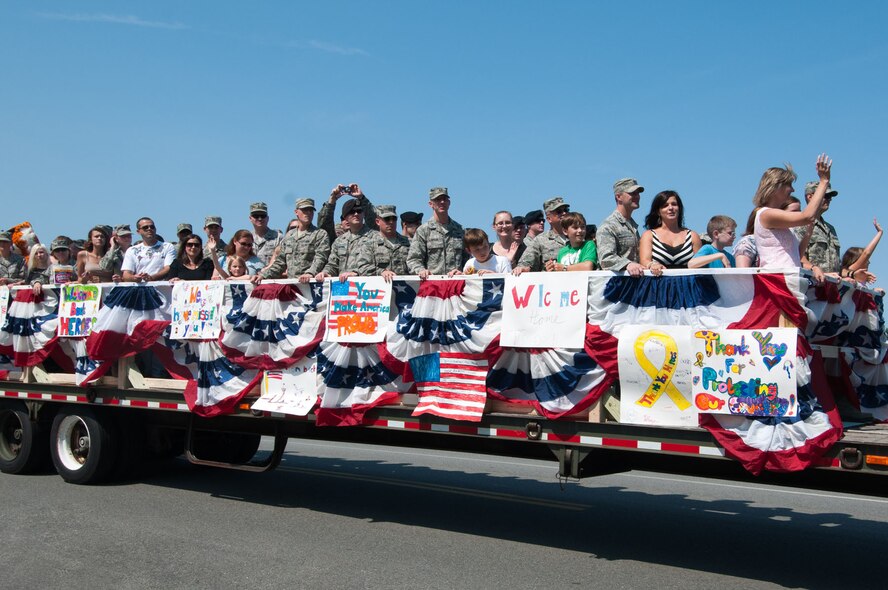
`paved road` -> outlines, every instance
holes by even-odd
[[[260,475],[201,468],[176,460],[152,469],[142,481],[95,487],[72,486],[53,475],[1,476],[3,552],[0,587],[185,588],[664,588],[884,588],[885,544],[888,537],[888,498],[877,496],[790,488],[642,472],[610,475],[561,486],[554,478],[554,462],[317,441],[292,441],[280,470]]]

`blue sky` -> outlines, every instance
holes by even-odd
[[[646,186],[639,222],[657,191],[674,188],[684,197],[687,225],[701,232],[713,214],[729,214],[743,225],[763,169],[790,161],[801,175],[795,191],[800,197],[821,150],[834,157],[833,186],[841,193],[826,216],[837,228],[843,247],[866,244],[873,235],[872,217],[888,225],[884,169],[888,148],[888,34],[888,5],[878,2],[445,2],[89,2],[5,2],[0,3],[0,166],[1,226],[31,220],[43,242],[61,233],[83,238],[93,223],[133,223],[140,215],[151,215],[168,238],[182,220],[201,226],[205,214],[222,215],[226,234],[248,227],[248,203],[262,199],[270,205],[273,228],[290,220],[295,197],[325,198],[338,182],[358,182],[373,201],[428,213],[428,188],[449,186],[455,220],[490,231],[492,214],[502,207],[520,215],[558,194],[595,224],[613,210],[611,185],[618,177],[633,176]],[[888,284],[888,243],[876,251],[872,269]]]

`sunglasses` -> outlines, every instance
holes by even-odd
[[[251,247],[253,246],[253,242],[237,242],[237,244],[243,247]]]
[[[255,219],[264,219],[268,217],[267,214],[261,213],[255,213],[250,215]]]
[[[141,231],[152,231],[156,229],[156,226],[152,224],[148,224],[150,225],[144,225],[137,228]]]
[[[201,244],[199,243],[190,242],[185,244],[187,248],[188,247],[194,247],[196,248],[201,247]]]

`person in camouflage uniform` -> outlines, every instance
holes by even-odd
[[[99,262],[100,269],[111,272],[113,282],[119,282],[122,280],[122,267],[124,255],[126,251],[132,244],[132,232],[128,223],[116,226],[111,236],[111,246]]]
[[[265,267],[269,264],[277,248],[283,241],[284,235],[280,230],[270,229],[268,226],[269,220],[267,203],[261,202],[256,202],[251,204],[250,209],[250,221],[253,227],[253,251]]]
[[[308,282],[324,267],[330,254],[330,242],[326,232],[312,224],[315,211],[314,199],[304,198],[297,200],[295,208],[297,227],[289,232],[284,239],[275,260],[252,279],[257,284],[261,279],[280,278],[285,269],[289,278],[297,279],[301,282]]]
[[[317,274],[316,279],[321,280],[331,276],[338,277],[340,281],[344,281],[348,276],[357,276],[358,260],[362,246],[363,239],[373,231],[364,224],[364,210],[358,199],[351,199],[343,205],[342,214],[342,219],[346,221],[349,229],[333,242],[329,258],[323,270]]]
[[[821,217],[829,208],[833,197],[837,196],[838,192],[832,189],[829,183],[821,205],[820,214],[811,226],[794,227],[792,230],[801,242],[810,230],[811,233],[805,253],[807,259],[812,266],[817,266],[825,273],[833,273],[837,275],[841,270],[841,257],[840,243],[834,226]],[[818,185],[818,181],[806,182],[805,191],[806,201],[810,201]]]
[[[209,244],[212,238],[215,242],[215,251],[218,256],[224,256],[226,252],[227,243],[220,237],[223,230],[222,223],[222,218],[218,216],[206,216],[205,221],[204,230],[207,237],[207,244]],[[204,247],[204,256],[210,258],[211,254],[209,246]]]
[[[630,276],[641,277],[645,268],[639,263],[639,243],[638,224],[632,218],[632,213],[640,207],[640,194],[645,190],[633,178],[623,178],[614,183],[614,190],[616,209],[606,220],[599,225],[596,239],[600,266],[604,270],[627,271]]]
[[[379,231],[368,234],[362,242],[357,267],[357,274],[364,276],[381,276],[389,283],[395,275],[403,275],[408,274],[407,263],[407,257],[410,247],[410,240],[397,232],[397,213],[394,205],[381,205],[376,208],[376,221]]]
[[[412,240],[418,228],[422,223],[423,214],[411,211],[406,211],[400,215],[402,235],[410,240]]]
[[[527,229],[526,235],[523,239],[525,246],[529,247],[531,242],[538,236],[544,232],[545,226],[545,216],[542,210],[534,210],[527,213],[524,217],[524,221],[526,225]]]
[[[418,228],[412,241],[408,255],[407,264],[410,274],[417,274],[423,281],[433,274],[447,274],[451,276],[460,272],[468,258],[463,244],[464,228],[449,216],[451,200],[446,187],[435,187],[430,190],[429,204],[433,212],[433,218]]]
[[[337,232],[337,228],[342,229],[340,225],[334,224],[334,216],[337,200],[346,195],[351,196],[364,213],[364,224],[371,229],[376,226],[375,220],[376,216],[373,205],[355,182],[349,185],[339,184],[331,190],[330,198],[323,204],[318,216],[318,226],[326,231],[331,244],[346,231]]]
[[[0,285],[10,285],[17,284],[24,280],[26,271],[24,258],[19,254],[12,250],[12,242],[11,235],[7,232],[0,232]]]
[[[564,202],[563,197],[554,197],[545,201],[543,209],[551,227],[550,231],[539,234],[531,241],[522,255],[513,273],[517,276],[526,271],[537,272],[554,270],[558,253],[568,242],[561,225],[560,220],[570,209],[570,205]]]

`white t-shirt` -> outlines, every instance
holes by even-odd
[[[507,257],[492,254],[486,261],[480,262],[474,257],[470,258],[466,263],[463,270],[464,274],[475,274],[480,270],[485,270],[497,273],[509,273],[513,270]]]
[[[173,245],[167,242],[158,242],[151,246],[147,246],[143,241],[130,247],[125,253],[121,269],[136,274],[144,273],[155,274],[160,271],[163,267],[170,265],[176,257],[176,251]]]

